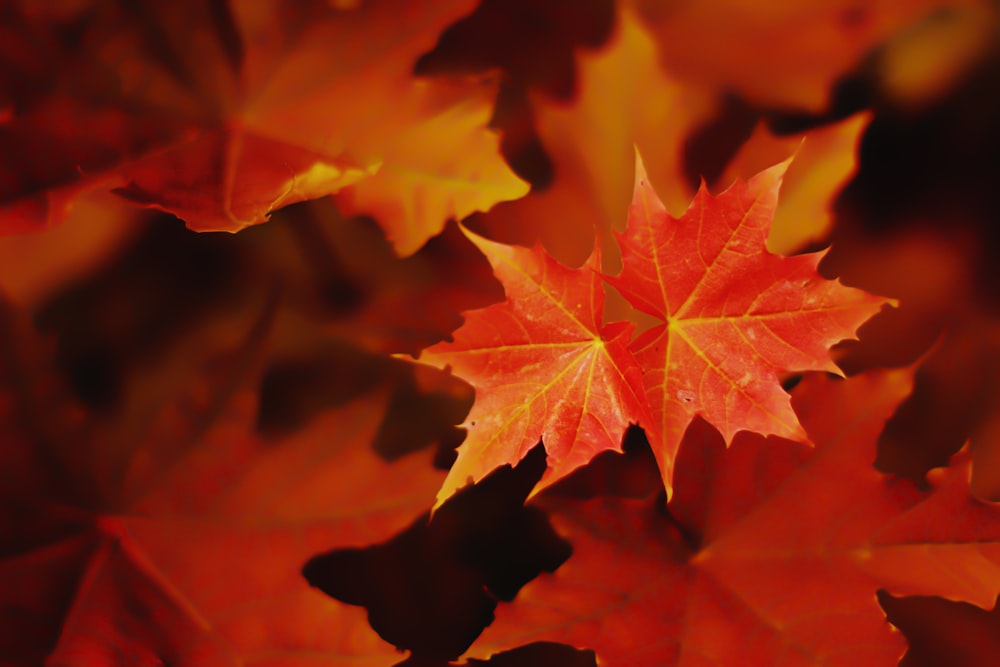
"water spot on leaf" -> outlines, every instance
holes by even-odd
[[[681,401],[685,403],[693,403],[696,397],[695,393],[689,390],[685,389],[681,389],[676,392],[677,398]]]

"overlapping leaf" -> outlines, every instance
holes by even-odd
[[[484,83],[478,90],[466,84],[447,86],[443,81],[420,89],[421,99],[411,115],[418,119],[387,142],[384,135],[376,135],[382,162],[377,172],[340,192],[336,199],[345,214],[368,214],[380,222],[399,254],[413,254],[430,238],[441,232],[447,219],[461,219],[475,212],[487,210],[498,202],[517,198],[527,193],[528,185],[517,178],[499,156],[499,136],[485,130],[491,116],[495,87]]]
[[[75,205],[75,224],[61,233],[0,243],[0,289],[35,311],[36,322],[56,340],[59,373],[34,373],[37,349],[9,344],[18,326],[0,308],[0,664],[387,665],[402,659],[367,626],[362,612],[320,597],[298,576],[305,559],[322,551],[383,541],[430,504],[436,476],[424,456],[404,456],[431,438],[420,422],[430,407],[455,417],[470,398],[433,370],[399,374],[367,353],[417,353],[458,326],[457,311],[497,300],[495,281],[455,225],[428,243],[448,218],[459,218],[525,192],[501,158],[534,184],[529,195],[466,221],[492,238],[527,242],[539,237],[553,258],[576,267],[592,254],[596,229],[604,263],[593,255],[581,271],[533,251],[481,243],[505,286],[508,302],[469,314],[454,342],[432,348],[422,360],[449,367],[476,387],[468,437],[438,499],[543,441],[549,458],[543,488],[592,458],[616,450],[629,423],[646,428],[660,465],[621,482],[621,489],[676,488],[664,510],[662,498],[591,500],[548,493],[525,511],[547,509],[576,554],[552,575],[541,575],[508,603],[475,650],[492,664],[995,664],[1000,534],[996,507],[969,499],[969,453],[930,473],[971,437],[972,492],[997,498],[996,317],[990,184],[997,13],[980,0],[888,0],[869,7],[843,2],[411,0],[12,1],[0,8],[0,234],[55,225]],[[789,404],[778,383],[787,370],[834,370],[828,346],[851,334],[880,301],[820,280],[814,256],[783,260],[764,252],[766,205],[777,191],[777,170],[719,196],[699,192],[688,216],[679,216],[702,172],[714,191],[786,157],[800,142],[759,132],[739,148],[754,125],[782,117],[776,107],[819,112],[807,127],[874,103],[876,119],[851,196],[840,201],[835,253],[824,268],[910,308],[866,341],[836,357],[848,374],[921,354],[946,324],[944,340],[879,442],[882,467],[925,485],[882,477],[872,470],[875,434],[908,387],[906,373],[873,374],[842,383],[809,376]],[[384,607],[398,608],[397,586],[436,600],[442,615],[424,614],[401,635],[464,614],[425,563],[458,570],[490,551],[502,580],[539,553],[517,534],[472,517],[439,527],[457,547],[445,558],[398,533],[402,567],[390,560],[351,582],[377,588]],[[853,145],[864,121],[811,131],[791,171],[802,169],[799,192],[787,177],[768,249],[787,253],[826,238],[832,196],[853,166]],[[604,292],[599,274],[618,271],[612,228],[623,228],[633,174],[633,144],[647,152],[650,182],[675,218],[641,214],[624,236],[625,273],[611,279],[643,312],[601,306],[622,296]],[[117,194],[183,216],[193,229],[237,229],[265,220],[275,208],[335,192],[335,198],[281,212],[273,224],[237,236],[163,232],[169,216],[121,214],[98,197]],[[868,254],[850,220],[911,231],[879,236]],[[495,606],[516,593],[466,578],[469,589]],[[403,261],[367,220],[343,220],[331,210],[375,216]],[[267,350],[268,370],[260,379],[247,349]],[[820,447],[740,432],[743,428],[805,439]],[[551,165],[551,179],[536,178],[525,159]],[[929,219],[946,221],[947,235],[921,234]],[[374,388],[406,375],[391,399]],[[629,325],[607,321],[631,318],[640,330],[656,321],[636,342]],[[898,30],[941,6],[918,30]]]
[[[173,212],[198,230],[235,230],[265,220],[270,211],[287,204],[339,191],[387,169],[352,198],[354,209],[378,215],[400,250],[410,253],[442,228],[444,221],[522,194],[525,186],[505,167],[496,148],[497,138],[486,127],[496,88],[477,82],[418,80],[410,72],[419,54],[432,46],[439,31],[473,7],[468,0],[436,3],[431,7],[400,0],[378,0],[340,8],[321,2],[298,3],[293,9],[280,2],[137,4],[124,10],[111,1],[75,8],[33,10],[24,2],[12,7],[12,32],[20,32],[12,48],[11,114],[1,134],[6,148],[3,229],[28,229],[58,220],[77,189],[104,184],[135,202]],[[75,53],[65,44],[74,28],[84,53]],[[447,143],[440,140],[442,125],[461,128]],[[47,147],[41,151],[24,142],[26,137]]]
[[[370,449],[385,412],[385,393],[378,391],[320,415],[290,435],[268,438],[255,432],[258,398],[234,377],[229,362],[209,368],[146,415],[133,410],[119,421],[83,412],[52,377],[33,371],[39,356],[27,348],[3,359],[0,400],[1,461],[3,477],[0,550],[0,612],[8,620],[0,631],[0,662],[16,665],[38,664],[47,657],[51,664],[144,663],[292,666],[318,655],[331,663],[391,665],[399,655],[368,629],[363,612],[330,601],[308,587],[298,574],[302,564],[313,554],[332,545],[360,545],[392,535],[427,507],[440,478],[423,454],[388,464]]]
[[[601,319],[604,297],[601,279],[593,265],[574,270],[561,266],[539,246],[526,250],[479,239],[477,243],[489,259],[506,292],[506,302],[469,314],[465,323],[455,334],[455,342],[437,344],[421,353],[420,362],[448,368],[474,386],[477,398],[465,424],[469,434],[437,498],[440,503],[469,481],[477,481],[499,465],[518,462],[542,439],[545,445],[549,467],[539,489],[586,463],[599,451],[618,448],[628,424],[649,422],[640,371],[627,348],[632,328],[622,323],[602,326]]]
[[[662,322],[629,343],[630,328],[618,323],[601,328],[604,288],[595,273],[597,254],[581,271],[563,268],[538,247],[524,251],[480,241],[508,295],[506,303],[471,313],[453,342],[427,349],[421,361],[448,367],[476,388],[476,401],[466,425],[471,433],[439,497],[440,502],[469,480],[476,481],[501,463],[515,464],[542,438],[551,457],[545,486],[590,460],[599,451],[617,448],[627,423],[640,423],[650,435],[668,494],[673,484],[673,460],[685,429],[697,413],[719,427],[728,443],[739,429],[806,440],[780,383],[780,372],[810,370],[837,371],[827,348],[850,335],[886,300],[820,277],[816,268],[822,253],[785,258],[767,252],[765,244],[785,164],[769,169],[747,183],[739,182],[716,199],[703,188],[686,214],[679,219],[670,218],[648,182],[640,162],[627,231],[621,236],[624,271],[609,280],[636,308]]]
[[[738,179],[747,180],[760,171],[794,154],[794,158],[782,180],[781,195],[767,240],[767,249],[775,254],[788,255],[826,239],[833,224],[832,205],[837,194],[856,171],[858,143],[870,120],[870,114],[858,114],[841,122],[804,133],[777,137],[760,122],[751,136],[735,155],[717,182],[727,187]]]
[[[816,111],[826,107],[834,83],[860,63],[867,53],[901,29],[925,17],[935,10],[965,4],[948,0],[896,0],[865,5],[833,0],[804,3],[785,1],[753,4],[732,0],[716,0],[678,5],[666,5],[656,0],[630,0],[656,38],[663,66],[680,77],[719,89],[735,91],[757,104]]]
[[[880,587],[896,594],[940,595],[989,607],[1000,588],[1000,511],[973,499],[968,492],[968,459],[961,457],[935,478],[932,490],[922,492],[909,482],[885,478],[871,467],[877,433],[912,384],[910,371],[876,372],[843,382],[811,375],[796,389],[794,403],[817,448],[743,433],[729,449],[703,421],[692,426],[681,453],[676,492],[664,511],[661,500],[540,498],[557,528],[574,543],[574,554],[564,567],[529,584],[515,602],[498,610],[498,618],[472,650],[488,652],[507,644],[543,639],[593,648],[601,665],[762,665],[789,664],[895,665],[904,650],[902,637],[887,625],[874,593]]]
[[[767,252],[765,245],[786,163],[770,168],[745,183],[739,181],[717,198],[702,187],[687,212],[677,220],[669,215],[648,182],[640,160],[627,231],[620,235],[624,268],[621,274],[608,280],[637,308],[663,322],[642,334],[631,345],[644,372],[643,379],[655,419],[651,437],[667,490],[671,489],[673,456],[692,417],[699,413],[720,430],[728,443],[739,429],[802,440],[806,438],[779,383],[779,374],[788,371],[821,370],[839,373],[827,350],[836,341],[851,337],[859,325],[876,312],[886,300],[823,278],[816,271],[822,252],[785,258]]]
[[[683,86],[659,70],[652,38],[632,14],[619,8],[614,35],[601,51],[577,54],[578,92],[574,100],[553,99],[543,91],[531,90],[528,94],[532,127],[552,163],[553,181],[518,200],[499,204],[486,214],[472,216],[469,227],[494,239],[530,244],[540,239],[553,256],[570,267],[582,265],[593,249],[595,235],[600,239],[604,260],[617,267],[618,261],[611,230],[622,228],[622,211],[627,207],[633,182],[634,148],[637,144],[649,153],[650,170],[672,205],[683,208],[687,199],[682,177],[682,149],[687,135],[711,114],[715,99],[697,86]]]

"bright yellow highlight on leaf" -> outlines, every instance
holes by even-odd
[[[513,174],[499,153],[499,135],[487,129],[496,93],[494,85],[482,85],[479,90],[470,91],[468,84],[448,86],[445,82],[417,82],[419,92],[412,115],[419,119],[416,123],[403,127],[393,143],[386,145],[379,171],[337,195],[337,201],[346,214],[369,214],[378,221],[399,254],[409,255],[415,252],[431,237],[439,233],[448,219],[461,219],[476,211],[486,211],[498,202],[520,198],[528,192],[528,185]]]

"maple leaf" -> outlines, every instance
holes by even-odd
[[[885,478],[871,467],[878,431],[911,386],[911,370],[866,373],[845,382],[811,374],[795,389],[794,404],[817,447],[744,433],[727,449],[718,434],[701,419],[691,426],[680,456],[677,491],[664,510],[661,494],[642,500],[606,497],[577,501],[550,493],[537,499],[561,534],[572,541],[575,553],[563,567],[528,584],[512,604],[499,606],[496,619],[473,648],[474,656],[511,643],[548,640],[594,649],[601,665],[754,665],[799,664],[895,665],[904,650],[903,638],[889,627],[874,595],[877,588],[904,595],[940,595],[989,607],[1000,588],[1000,510],[969,497],[967,457],[961,456],[934,478],[932,489],[923,492],[908,481]]]
[[[283,2],[223,3],[211,10],[196,2],[175,3],[168,7],[145,2],[124,12],[112,1],[63,11],[33,11],[23,3],[12,10],[21,30],[36,39],[14,41],[19,58],[12,77],[24,83],[12,88],[14,110],[0,138],[6,147],[8,178],[0,197],[6,205],[0,228],[11,231],[55,222],[78,190],[102,185],[139,204],[170,211],[198,230],[236,230],[266,220],[272,209],[336,192],[375,175],[376,180],[359,191],[357,209],[377,214],[401,249],[411,253],[440,230],[447,218],[487,208],[501,198],[520,196],[526,187],[505,167],[486,124],[496,88],[479,82],[416,79],[410,71],[419,54],[431,47],[439,30],[473,8],[471,0],[451,0],[424,7],[405,0],[371,0],[349,9],[314,0],[289,9]],[[74,40],[87,46],[82,55],[60,44],[64,24],[79,21],[84,34]],[[46,160],[32,159],[26,137],[59,147],[42,151]],[[51,70],[33,74],[22,61],[43,61]],[[459,128],[451,141],[441,142],[441,124]],[[60,64],[71,60],[74,76],[67,76]],[[402,219],[385,212],[408,211]],[[422,150],[433,140],[436,151]]]
[[[777,165],[713,198],[703,185],[686,213],[678,220],[669,215],[653,190],[637,154],[637,177],[627,230],[619,235],[624,267],[620,275],[607,278],[636,309],[658,318],[660,324],[642,333],[630,345],[641,368],[654,419],[650,435],[668,494],[671,488],[674,454],[693,415],[700,414],[730,441],[737,431],[746,430],[801,440],[807,439],[779,382],[779,372],[817,370],[840,373],[828,354],[829,345],[853,335],[857,327],[889,300],[824,279],[816,271],[823,252],[784,258],[767,252],[765,244],[787,162]]]
[[[438,496],[438,505],[471,479],[475,483],[500,464],[519,462],[542,438],[550,464],[536,491],[541,489],[589,461],[598,451],[620,448],[621,438],[629,423],[645,423],[649,420],[640,372],[627,347],[633,327],[625,323],[601,324],[604,295],[601,279],[595,270],[598,257],[595,252],[590,265],[574,270],[560,265],[539,246],[525,250],[474,237],[506,290],[506,301],[466,315],[466,323],[454,333],[454,340],[425,349],[417,361],[448,368],[474,386],[477,398],[464,425],[469,432]]]
[[[861,113],[832,125],[803,133],[777,136],[761,122],[726,167],[716,183],[727,186],[739,179],[747,180],[760,171],[794,154],[794,159],[782,179],[781,194],[767,240],[767,249],[774,254],[789,255],[825,239],[833,225],[832,204],[835,197],[856,171],[858,143],[870,120],[870,113]]]
[[[630,10],[618,6],[614,35],[600,51],[576,54],[578,92],[573,100],[552,99],[545,91],[531,90],[526,93],[532,126],[545,153],[552,159],[553,181],[516,200],[500,203],[485,214],[476,214],[464,223],[472,230],[495,240],[531,245],[539,238],[553,257],[570,266],[581,266],[593,251],[595,234],[600,240],[604,269],[618,266],[617,248],[610,230],[621,229],[621,211],[627,208],[633,184],[634,146],[649,147],[649,169],[670,204],[681,207],[690,199],[682,184],[682,149],[687,135],[711,113],[716,101],[696,86],[684,86],[664,74],[658,66],[654,41]]]
[[[539,3],[532,0],[485,0],[470,14],[449,27],[441,36],[434,50],[421,56],[414,73],[428,75],[481,75],[501,71],[502,78],[491,126],[500,130],[502,137],[501,148],[506,161],[517,174],[531,183],[533,191],[543,190],[551,184],[554,166],[550,158],[552,146],[540,140],[536,112],[552,103],[571,103],[578,90],[579,52],[600,48],[611,36],[616,24],[616,3],[611,0],[561,0]],[[493,229],[501,235],[490,238],[510,240],[510,235],[528,233],[520,245],[530,245],[536,231],[516,215],[504,217],[515,227],[506,229],[499,220]],[[593,244],[584,242],[582,248],[571,239],[569,246],[580,252],[575,262],[568,260],[554,249],[552,242],[558,242],[557,234],[545,234],[548,249],[569,264],[580,265],[588,255]],[[582,153],[589,152],[590,144],[601,141],[601,133],[590,132],[581,135],[576,143]],[[554,220],[541,216],[534,222],[559,224]],[[578,213],[588,213],[588,206],[579,206]],[[620,91],[607,90],[609,96],[618,96]],[[555,166],[560,171],[570,164]],[[564,203],[571,204],[573,199],[565,198]]]
[[[0,661],[16,664],[98,664],[145,663],[282,666],[302,664],[303,656],[322,656],[334,664],[361,659],[380,666],[397,662],[398,653],[369,630],[363,612],[333,602],[309,588],[297,573],[309,556],[332,545],[355,546],[393,535],[427,507],[441,476],[431,468],[426,452],[387,464],[370,448],[385,414],[386,392],[379,388],[334,409],[325,410],[294,433],[265,437],[255,431],[259,405],[241,359],[219,359],[147,413],[138,410],[107,418],[82,409],[52,377],[33,369],[44,368],[45,355],[29,348],[12,351],[5,336],[0,368],[0,459],[3,483],[0,510],[0,613],[10,620],[0,631]],[[3,333],[16,329],[5,312]]]
[[[499,157],[499,135],[484,130],[491,116],[495,91],[493,86],[485,85],[473,96],[468,85],[453,85],[449,88],[442,82],[420,90],[424,93],[417,111],[410,114],[418,119],[402,129],[391,142],[379,135],[378,142],[384,142],[383,161],[377,172],[338,193],[337,202],[346,215],[362,213],[373,216],[384,228],[396,251],[402,255],[411,255],[442,230],[448,219],[463,219],[471,213],[488,210],[497,202],[519,198],[528,192],[528,184],[516,177]]]
[[[950,0],[896,0],[863,6],[832,0],[804,4],[789,1],[750,5],[734,0],[712,0],[667,8],[656,0],[629,0],[655,37],[663,66],[680,78],[718,89],[733,91],[760,106],[818,111],[826,107],[834,83],[859,63],[867,53],[899,31],[939,8],[960,5]],[[770,48],[780,39],[781,49]]]

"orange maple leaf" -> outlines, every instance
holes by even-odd
[[[791,255],[828,238],[833,222],[832,208],[834,199],[856,172],[858,146],[862,135],[870,122],[871,113],[860,113],[832,125],[786,136],[775,135],[762,120],[716,181],[721,190],[740,178],[746,180],[762,170],[794,154],[794,159],[782,179],[781,194],[767,240],[767,250],[780,255]]]
[[[409,256],[442,230],[449,219],[459,220],[473,213],[489,210],[497,202],[515,199],[528,193],[528,185],[515,176],[500,156],[498,135],[487,128],[493,109],[495,86],[423,81],[415,85],[413,110],[393,108],[400,117],[399,132],[390,138],[386,127],[372,138],[377,146],[371,150],[382,158],[377,172],[337,192],[336,199],[345,215],[365,214],[374,217],[385,230],[397,253]]]
[[[654,41],[628,8],[618,4],[615,29],[608,43],[595,53],[576,52],[574,60],[578,73],[577,95],[571,100],[553,99],[542,90],[529,90],[526,98],[530,108],[531,123],[546,154],[551,158],[554,178],[550,185],[533,189],[525,198],[499,203],[488,212],[470,217],[468,227],[493,239],[527,245],[539,238],[552,256],[571,267],[583,264],[593,249],[595,234],[601,242],[603,269],[620,266],[611,230],[623,228],[621,212],[628,205],[633,184],[634,146],[651,147],[648,166],[669,204],[682,207],[690,198],[683,185],[682,148],[690,132],[710,117],[715,102],[696,86],[684,86],[664,74],[658,66]]]
[[[167,8],[144,2],[126,12],[111,2],[57,10],[14,7],[12,23],[35,39],[13,41],[18,61],[55,63],[50,73],[14,72],[32,84],[19,87],[0,143],[5,149],[0,171],[9,176],[0,190],[0,233],[37,228],[59,221],[79,190],[102,185],[135,202],[175,214],[197,230],[236,230],[261,222],[276,208],[360,186],[347,200],[349,209],[376,215],[401,253],[413,253],[448,220],[523,194],[527,188],[506,166],[498,151],[498,138],[487,126],[497,86],[469,80],[417,79],[411,70],[444,27],[473,8],[472,0],[450,0],[429,5],[402,0],[373,0],[350,7],[310,1],[289,9],[286,3],[265,0],[206,8],[199,2],[177,2]],[[60,44],[62,26],[75,20],[85,27],[75,43],[87,45],[82,54]],[[43,159],[34,158],[39,141],[45,147]]]
[[[817,111],[829,104],[833,83],[853,69],[870,52],[902,29],[937,10],[962,4],[949,0],[894,0],[868,5],[855,5],[837,0],[826,0],[805,4],[785,0],[759,4],[748,4],[735,0],[710,0],[667,8],[657,0],[629,0],[655,37],[663,67],[681,78],[720,90],[732,91],[758,105]]]
[[[742,433],[728,450],[717,433],[701,420],[690,427],[680,458],[677,492],[664,509],[661,496],[635,500],[604,496],[584,501],[548,494],[539,498],[558,531],[573,542],[574,554],[563,567],[528,584],[512,604],[499,606],[496,619],[473,648],[473,655],[486,655],[509,643],[545,640],[592,648],[602,665],[755,665],[798,664],[895,665],[904,650],[903,637],[888,626],[874,594],[880,587],[895,594],[940,595],[989,607],[1000,590],[1000,510],[975,500],[968,493],[968,458],[963,455],[935,478],[931,491],[921,491],[909,481],[887,478],[871,468],[878,432],[911,386],[912,370],[869,373],[844,382],[812,374],[796,388],[793,402],[817,447]]]
[[[672,484],[673,458],[691,418],[698,413],[720,430],[728,443],[739,429],[805,441],[806,437],[779,382],[780,372],[818,370],[840,373],[827,351],[834,342],[853,336],[857,328],[889,300],[822,278],[816,270],[823,252],[784,258],[767,252],[765,245],[787,161],[764,171],[745,183],[740,181],[716,198],[703,185],[686,213],[677,220],[668,214],[646,177],[638,156],[636,184],[626,232],[618,235],[625,267],[619,276],[607,278],[635,308],[663,322],[639,335],[631,346],[644,373],[644,382],[655,421],[649,432],[668,494]]]
[[[454,335],[455,340],[430,347],[422,353],[418,361],[449,368],[476,388],[476,400],[465,424],[469,434],[438,496],[438,506],[471,479],[475,483],[502,463],[517,463],[543,438],[549,466],[536,492],[586,463],[599,451],[618,448],[628,423],[648,423],[649,415],[642,387],[641,372],[627,348],[633,327],[623,322],[602,326],[603,286],[597,270],[597,254],[581,269],[568,269],[549,257],[541,247],[522,249],[474,238],[493,266],[506,291],[506,301],[468,314],[466,322]]]

